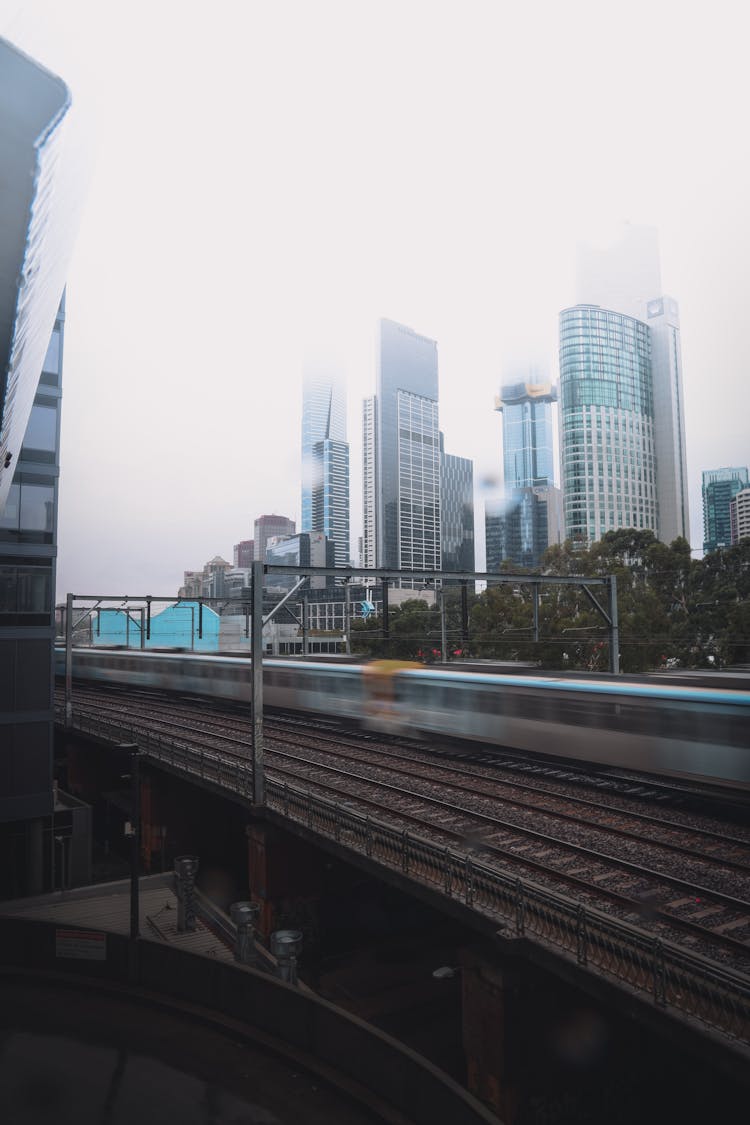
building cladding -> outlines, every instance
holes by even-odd
[[[364,490],[365,560],[368,556],[367,527],[373,528],[375,541],[375,565],[392,569],[441,569],[440,484],[440,456],[438,410],[438,371],[436,342],[392,321],[380,320],[376,397],[365,404],[364,423]],[[368,443],[367,430],[369,421],[375,439]]]
[[[736,545],[741,539],[750,538],[750,488],[742,488],[733,498],[730,505],[731,543]]]
[[[342,379],[318,374],[306,376],[303,389],[301,530],[321,532],[334,544],[335,566],[345,566],[350,560],[349,447],[346,438],[346,399]]]
[[[579,305],[560,313],[561,441],[565,535],[577,544],[586,545],[617,527],[637,527],[659,533],[653,388],[649,330],[646,324],[632,317],[595,306]]]
[[[473,462],[469,459],[444,453],[443,436],[441,432],[440,437],[441,463],[440,468],[441,512],[441,569],[451,571],[473,572],[475,568],[473,490]]]
[[[733,499],[750,484],[747,467],[726,467],[702,472],[703,525],[704,529],[703,548],[704,552],[730,546],[732,542],[731,507]]]
[[[268,540],[273,537],[294,535],[296,531],[295,521],[289,518],[274,514],[259,516],[254,523],[254,543],[255,559],[259,561],[266,561],[267,547]]]

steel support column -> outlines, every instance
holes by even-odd
[[[251,645],[252,667],[252,693],[251,697],[252,709],[253,739],[253,797],[255,805],[265,804],[265,786],[263,732],[263,593],[264,565],[262,561],[257,560],[252,562],[252,634]]]

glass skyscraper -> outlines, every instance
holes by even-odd
[[[652,228],[624,224],[617,241],[604,249],[578,248],[578,305],[561,314],[560,352],[563,436],[562,444],[566,534],[578,541],[598,539],[607,530],[619,527],[649,528],[666,544],[678,537],[690,538],[679,314],[677,302],[662,293],[657,231]],[[588,408],[587,420],[595,422],[589,440],[581,429],[582,417],[574,412]],[[635,428],[631,434],[626,425],[629,418]],[[613,405],[625,414],[611,413]]]
[[[441,565],[440,472],[437,343],[385,318],[380,323],[376,397],[366,400],[363,417],[364,455],[364,513],[365,541],[363,551],[367,566],[368,554],[368,527],[375,531],[375,565],[386,568],[439,570]]]
[[[704,553],[732,544],[731,510],[732,499],[750,484],[747,467],[727,467],[702,472],[703,523],[704,527],[703,546]]]
[[[537,568],[548,545],[559,541],[559,491],[554,484],[554,426],[552,404],[557,401],[557,389],[548,381],[535,381],[531,379],[505,384],[495,402],[495,409],[503,415],[504,499],[488,503],[485,513],[485,527],[488,571],[497,571],[504,560],[528,568]]]
[[[649,529],[659,535],[653,386],[649,330],[646,324],[630,316],[594,306],[578,305],[560,313],[561,432],[565,533],[575,544],[586,546],[610,530],[626,527]]]
[[[475,568],[473,490],[473,463],[470,459],[444,453],[443,436],[441,431],[440,436],[441,464],[441,532],[442,570],[472,572]]]
[[[346,566],[350,557],[349,496],[349,448],[346,438],[346,397],[343,382],[337,377],[309,375],[304,380],[302,422],[302,473],[301,528],[303,532],[322,532],[334,544],[335,566]]]
[[[4,117],[0,133],[0,491],[0,897],[41,891],[51,875],[50,853],[51,815],[55,807],[53,788],[54,670],[53,666],[57,499],[65,281],[81,198],[80,169],[70,150],[75,133],[70,94],[63,82],[6,42],[0,39],[0,100]]]

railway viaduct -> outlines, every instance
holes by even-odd
[[[732,1097],[745,1096],[750,1054],[750,999],[734,978],[639,929],[539,887],[507,870],[492,869],[474,860],[470,846],[460,850],[392,827],[349,801],[328,802],[305,787],[266,779],[264,804],[254,802],[253,763],[191,747],[189,737],[169,737],[78,708],[67,721],[60,701],[58,740],[69,790],[92,804],[109,792],[110,830],[129,816],[127,792],[121,796],[123,763],[112,748],[136,742],[144,756],[140,782],[142,871],[159,870],[170,855],[192,853],[204,858],[203,876],[219,872],[218,856],[231,856],[242,897],[249,893],[260,908],[259,928],[264,937],[283,924],[314,933],[323,900],[344,903],[358,881],[385,888],[397,914],[418,902],[423,951],[419,988],[412,980],[402,988],[406,1008],[429,989],[444,988],[451,1000],[461,1062],[436,1056],[507,1122],[525,1121],[535,1098],[555,1106],[550,1120],[586,1120],[598,1099],[598,1112],[618,1121],[615,1103],[646,1120],[644,1100],[653,1107],[656,1121],[677,1104],[696,1114],[709,1088],[720,1118],[728,1122]],[[433,933],[447,933],[448,965],[436,965]],[[351,1004],[367,1017],[367,1001],[361,992]],[[428,967],[443,968],[441,986]],[[380,987],[370,965],[370,987]]]

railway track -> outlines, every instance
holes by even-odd
[[[311,725],[272,716],[265,723],[268,774],[281,782],[306,786],[317,795],[351,803],[400,829],[416,830],[442,845],[458,848],[480,861],[526,877],[651,930],[656,935],[743,972],[750,972],[750,834],[690,815],[655,813],[653,803],[611,796],[605,801],[580,796],[580,788],[560,781],[523,782],[496,767],[436,760],[423,745],[371,734],[351,736],[332,723]],[[180,702],[144,693],[143,697],[115,692],[76,692],[76,706],[163,732],[211,752],[248,757],[251,730],[248,713],[223,709],[207,711],[205,703]]]

